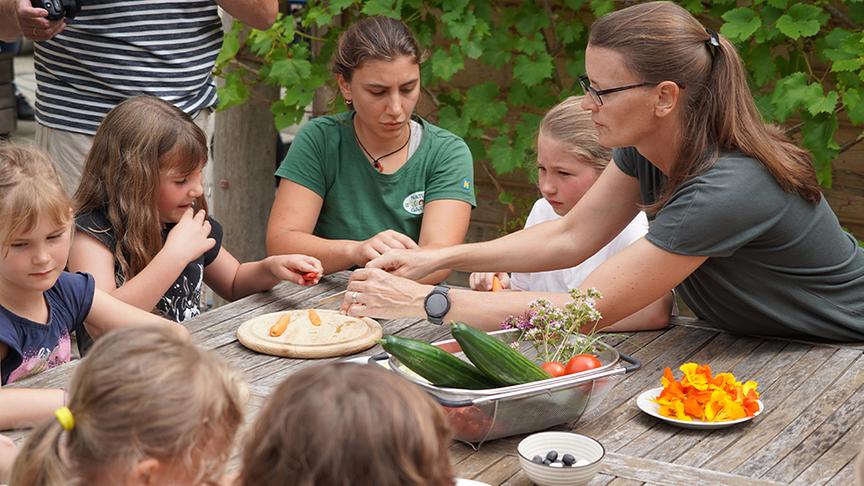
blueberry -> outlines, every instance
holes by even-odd
[[[532,459],[531,461],[534,463],[541,464],[544,462],[542,457],[538,455],[535,455]]]
[[[546,457],[550,462],[554,462],[557,459],[558,455],[557,451],[553,450],[551,450],[547,453]]]
[[[547,465],[547,466],[551,464],[553,462],[548,459],[544,459],[542,462],[542,464]]]
[[[575,457],[573,455],[569,454],[564,454],[562,458],[562,462],[566,465],[568,466],[572,466],[576,461]]]

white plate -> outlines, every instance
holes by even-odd
[[[756,416],[760,415],[764,408],[761,400],[756,400],[760,408],[755,413],[753,417],[747,417],[735,420],[720,422],[707,422],[699,420],[686,421],[664,416],[659,413],[660,405],[652,401],[657,398],[664,387],[657,387],[646,391],[640,394],[636,399],[637,405],[642,411],[652,416],[676,426],[684,428],[705,430],[722,428],[748,421]]]

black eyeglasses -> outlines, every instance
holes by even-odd
[[[601,96],[604,95],[646,86],[655,86],[660,83],[647,82],[619,87],[600,90],[597,90],[590,86],[590,82],[587,76],[579,76],[579,82],[585,94],[590,95],[592,99],[598,106],[603,105],[603,102]]]

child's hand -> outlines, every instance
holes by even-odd
[[[317,284],[323,273],[323,267],[320,261],[314,257],[297,254],[289,255],[276,255],[265,258],[263,262],[268,270],[274,277],[301,285],[313,285]]]
[[[180,220],[169,232],[163,250],[167,252],[174,258],[180,261],[188,263],[198,258],[216,244],[215,239],[209,237],[211,230],[211,224],[205,219],[205,210],[200,210],[193,216],[193,209],[189,208],[184,213]]]
[[[472,290],[485,291],[498,290],[493,288],[493,277],[497,277],[500,283],[501,289],[510,289],[510,281],[509,274],[505,272],[498,272],[494,273],[488,272],[483,272],[481,273],[471,273],[469,277],[469,285]]]

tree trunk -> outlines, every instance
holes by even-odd
[[[260,85],[252,88],[253,95],[249,102],[216,114],[213,147],[213,177],[212,212],[225,227],[223,244],[241,262],[257,260],[265,257],[265,236],[268,217],[275,193],[276,132],[269,106],[278,96],[278,88]]]

